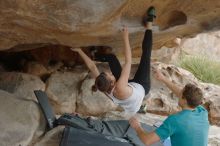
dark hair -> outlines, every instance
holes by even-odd
[[[103,92],[107,92],[109,90],[111,83],[106,77],[106,75],[103,71],[96,79],[95,81],[95,85],[92,86],[92,91],[96,92],[97,90],[97,89]]]
[[[190,84],[186,84],[183,90],[183,98],[186,99],[187,103],[190,107],[194,108],[201,104],[202,104],[203,96],[202,90],[196,86],[192,84],[188,83]]]

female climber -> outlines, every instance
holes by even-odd
[[[118,60],[114,54],[101,54],[95,53],[94,58],[95,60],[103,62],[108,62],[109,66],[110,66],[111,72],[102,72],[100,73],[95,64],[81,49],[77,48],[71,50],[78,52],[82,58],[95,79],[95,83],[92,88],[95,92],[98,88],[98,90],[105,93],[112,101],[122,107],[126,113],[135,114],[140,109],[144,96],[147,95],[150,89],[150,62],[152,46],[152,24],[155,17],[155,7],[150,7],[147,11],[146,15],[143,20],[143,23],[146,29],[144,37],[142,44],[142,54],[141,58],[140,63],[133,79],[129,80],[130,73],[132,60],[131,49],[129,42],[129,37],[128,28],[124,27],[122,30],[122,34],[124,42],[124,50],[125,62],[122,68]]]

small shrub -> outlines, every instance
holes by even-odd
[[[220,62],[216,61],[213,60],[204,56],[197,56],[183,55],[178,63],[179,66],[189,71],[195,75],[195,77],[202,81],[202,82],[211,83],[215,84],[220,85]]]

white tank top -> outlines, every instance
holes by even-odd
[[[145,95],[145,91],[142,85],[139,84],[134,82],[129,82],[128,84],[131,88],[132,86],[133,92],[132,90],[132,95],[126,99],[122,100],[116,98],[116,96],[115,98],[113,94],[114,88],[110,94],[107,93],[107,97],[108,95],[116,105],[117,104],[121,106],[125,111],[125,113],[129,113],[133,114],[137,113],[138,109],[139,110],[142,103],[143,99]]]

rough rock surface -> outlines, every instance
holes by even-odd
[[[164,114],[170,114],[180,110],[180,109],[178,106],[178,102],[177,97],[173,94],[171,90],[170,90],[162,83],[157,80],[152,76],[152,78],[151,82],[152,86],[149,95],[147,95],[147,101],[146,99],[147,107],[148,111],[153,113]],[[197,80],[192,74],[187,71],[177,67],[173,65],[169,65],[161,63],[155,63],[154,62],[153,67],[160,69],[165,75],[168,78],[181,87],[184,87],[185,84],[190,83],[195,83],[196,79]]]
[[[117,107],[109,98],[102,93],[100,92],[92,93],[91,88],[91,87],[94,83],[94,79],[90,79],[89,75],[85,69],[81,69],[80,73],[76,71],[75,73],[69,72],[59,72],[53,73],[49,79],[47,80],[46,87],[46,92],[52,104],[56,114],[71,113],[76,112],[87,115],[99,115],[104,113],[110,110],[115,110]]]
[[[16,96],[20,98],[27,99],[36,100],[36,98],[33,91],[36,90],[45,90],[45,85],[41,80],[39,77],[28,74],[16,72],[0,72],[0,89],[3,90],[7,91],[7,92],[15,94]]]
[[[15,95],[9,93],[2,90],[0,90],[0,118],[1,116],[0,125],[1,132],[0,137],[0,145],[3,146],[20,146],[18,145],[26,146],[32,142],[36,141],[41,135],[42,137],[45,127],[45,122],[43,118],[40,114],[40,110],[37,105],[34,101],[29,101],[21,99]]]
[[[47,132],[41,140],[35,144],[33,145],[36,146],[59,146],[62,135],[64,128],[64,126],[59,126]]]
[[[67,113],[71,113],[75,112],[76,106],[76,99],[78,95],[78,90],[80,81],[84,79],[86,74],[82,72],[80,75],[80,73],[62,72],[57,72],[53,74],[52,74],[50,78],[47,80],[46,87],[46,92],[49,97],[50,101],[51,101],[55,111],[55,113],[60,114]]]
[[[78,112],[87,115],[95,115],[97,116],[104,113],[109,111],[116,110],[117,106],[103,93],[99,92],[100,91],[94,92],[92,94],[91,88],[94,83],[94,79],[86,79],[82,84],[80,89],[80,93],[78,97],[77,98],[77,107],[76,112]]]
[[[219,59],[220,53],[220,43],[219,45],[220,37],[220,31],[212,31],[214,32],[204,33],[199,34],[193,38],[188,38],[182,39],[181,43],[180,44],[179,48],[187,54],[194,55],[203,55],[208,57],[209,58],[213,58],[211,59],[220,61],[220,57]]]
[[[25,72],[40,76],[48,74],[48,70],[44,66],[48,65],[50,61],[61,61],[68,66],[74,66],[80,59],[77,54],[69,50],[69,47],[90,46],[97,46],[101,45],[113,47],[117,56],[121,57],[122,38],[119,32],[122,25],[127,25],[129,29],[133,57],[139,58],[141,41],[144,33],[144,29],[141,25],[141,19],[147,8],[153,4],[157,10],[157,18],[154,28],[154,34],[153,49],[157,49],[165,46],[163,50],[152,54],[156,54],[152,59],[158,60],[158,56],[162,56],[161,61],[167,63],[172,56],[176,51],[165,47],[174,47],[173,39],[177,37],[191,37],[196,34],[202,32],[206,32],[215,29],[219,29],[220,17],[220,5],[219,0],[212,0],[211,2],[206,0],[195,1],[189,0],[180,1],[168,0],[164,1],[136,0],[76,0],[72,1],[66,0],[55,1],[51,0],[41,1],[36,0],[34,1],[15,0],[5,1],[0,1],[0,51],[5,50],[14,51],[29,50],[33,51],[27,55],[33,55],[35,61],[41,60],[43,65],[30,63]],[[45,90],[45,84],[36,76],[20,73],[10,72],[6,72],[5,66],[0,62],[0,127],[1,131],[0,138],[0,145],[5,146],[23,146],[36,144],[33,146],[58,146],[63,127],[58,127],[47,133],[42,137],[46,123],[36,103],[32,100],[36,100],[32,90]],[[86,77],[82,69],[80,73],[61,72],[53,73],[47,82],[47,94],[48,94],[56,113],[75,112],[79,112],[86,115],[95,115],[99,116],[109,111],[118,109],[106,96],[99,92],[95,93],[91,93],[91,87],[95,81]],[[203,89],[205,96],[204,102],[209,112],[210,120],[212,124],[220,125],[220,87],[210,84],[205,84],[201,83],[190,73],[171,65],[162,64],[157,66],[175,83],[181,86],[189,82],[194,83]],[[171,114],[179,110],[175,97],[171,91],[165,86],[152,78],[152,89],[146,100],[148,112],[165,115]],[[215,59],[219,59],[219,32],[213,33],[197,35],[193,40],[184,38],[179,47],[190,54],[197,54],[202,52]],[[209,136],[209,146],[215,146],[220,145],[219,127],[211,126]],[[152,124],[159,120],[164,120],[164,117],[147,113],[146,115],[138,115],[140,121]],[[108,113],[101,118],[106,119],[123,119],[119,113]],[[13,64],[17,61],[12,60]]]
[[[154,63],[153,66],[159,68],[165,75],[168,78],[173,82],[181,87],[185,87],[183,86],[188,83],[192,83],[198,85],[202,90],[204,94],[204,103],[208,109],[211,123],[214,124],[220,125],[220,114],[219,116],[220,110],[219,102],[220,98],[220,87],[216,85],[204,83],[202,83],[195,78],[191,73],[187,71],[177,67],[173,65],[169,65],[161,63]],[[153,78],[152,79],[152,87],[150,92],[146,101],[147,105],[148,112],[150,112],[160,114],[165,114],[165,115],[177,112],[180,108],[178,106],[177,99],[175,96],[165,85],[158,81]]]
[[[220,128],[216,126],[210,126],[209,133],[209,137],[208,135],[209,139],[208,145],[211,146],[219,146],[220,144],[220,131],[219,133],[220,129]]]
[[[202,86],[200,87],[204,90],[205,96],[205,102],[208,108],[209,112],[209,117],[212,123],[215,124],[220,125],[220,94],[219,90],[220,92],[220,87],[218,86],[217,86],[210,84],[201,84]]]
[[[106,1],[100,0],[73,0],[75,1],[63,0],[54,2],[53,0],[41,1],[19,1],[13,0],[9,1],[0,1],[0,12],[1,16],[0,21],[0,50],[6,50],[12,48],[17,51],[25,49],[31,49],[41,47],[48,44],[58,44],[75,47],[76,46],[103,45],[111,46],[115,48],[121,47],[121,37],[118,32],[122,25],[127,25],[131,32],[131,43],[133,47],[139,47],[143,33],[143,28],[140,24],[141,18],[149,6],[154,5],[157,10],[157,14],[158,18],[156,24],[160,27],[155,27],[157,30],[155,34],[154,45],[155,48],[159,48],[164,45],[172,45],[169,41],[178,36],[189,36],[196,33],[216,27],[220,21],[219,16],[220,10],[219,8],[220,4],[218,0],[212,0],[212,2],[206,0],[194,1],[189,0],[181,1],[177,1],[169,0],[163,1],[137,0],[139,1],[125,0],[110,0]]]
[[[42,135],[45,130],[45,121],[42,114],[39,109],[33,101],[28,101],[17,96],[17,91],[13,94],[0,90],[1,106],[0,113],[3,118],[9,121],[2,121],[0,128],[5,132],[0,137],[2,144],[0,145],[23,145],[46,146],[58,145],[60,140],[63,127],[59,127],[50,131],[43,136]],[[111,120],[127,119],[126,115],[123,115],[119,112],[109,112],[107,111],[116,110],[116,106],[104,95],[97,93],[92,94],[90,89],[95,80],[85,77],[86,73],[82,69],[80,73],[62,72],[54,73],[49,79],[47,93],[50,92],[49,96],[52,100],[54,99],[59,103],[76,103],[75,109],[72,109],[72,106],[67,106],[64,104],[58,108],[58,113],[62,113],[66,110],[69,112],[76,111],[85,115],[97,115],[97,116],[104,115],[100,117],[100,119]],[[196,80],[194,76],[190,73],[174,66],[158,63],[160,64],[155,63],[153,66],[161,69],[165,74],[168,77],[175,83],[181,86],[189,82],[195,83],[201,88],[203,89],[206,98],[204,100],[208,108],[211,122],[215,124],[219,125],[219,94],[218,96],[219,86],[215,86],[211,84],[203,84]],[[149,112],[168,115],[179,110],[175,96],[163,85],[152,78],[152,90],[147,101],[147,107]],[[137,114],[140,121],[153,125],[157,121],[163,121],[166,117],[148,113],[146,114]],[[211,126],[209,137],[209,146],[215,146],[220,144],[219,127]],[[77,93],[75,99],[69,98],[72,92]],[[5,140],[7,135],[11,137],[16,137],[11,141]],[[21,136],[13,136],[18,130],[20,135]],[[16,128],[16,132],[12,131],[14,126]],[[27,80],[32,81],[32,77]],[[12,75],[8,72],[9,77]],[[108,114],[103,115],[106,111]],[[7,128],[8,124],[11,127]],[[8,110],[10,109],[17,109],[15,110]],[[27,131],[23,129],[30,129]],[[9,134],[4,134],[8,132]]]
[[[194,37],[188,38],[176,38],[173,42],[177,43],[176,44],[174,47],[170,48],[164,46],[161,48],[157,50],[153,50],[152,53],[152,60],[153,60],[166,63],[168,64],[171,63],[176,63],[179,61],[180,55],[185,54],[191,55],[194,56],[205,56],[214,60],[219,61],[220,61],[220,57],[219,59],[220,53],[220,43],[219,45],[220,37],[220,31],[212,31],[210,32],[200,33]],[[180,42],[175,42],[178,40]],[[137,48],[136,51],[138,52]]]

